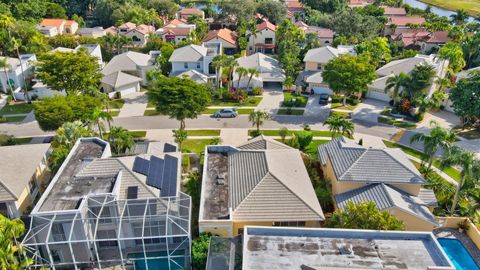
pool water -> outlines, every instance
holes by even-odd
[[[160,258],[156,259],[147,259],[148,270],[169,270],[167,269],[174,270],[183,270],[183,267],[179,267],[179,266],[172,262],[171,263],[170,267],[169,269],[168,259],[163,258]],[[147,270],[147,268],[144,260],[137,260],[139,261],[135,261],[135,270]],[[175,258],[177,259],[172,259],[176,262],[181,265],[184,265],[184,259],[182,258]]]
[[[475,262],[468,251],[459,240],[455,239],[439,238],[438,241],[449,258],[456,268],[458,270],[480,270],[480,268]]]

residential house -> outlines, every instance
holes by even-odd
[[[441,46],[452,40],[448,36],[448,31],[430,31],[423,29],[403,29],[401,30],[397,30],[390,38],[392,42],[398,43],[406,49],[420,50],[424,53],[437,52]]]
[[[101,81],[101,92],[108,94],[111,99],[117,95],[124,96],[130,94],[140,91],[140,83],[142,80],[141,78],[125,73],[121,71],[118,71],[104,76]]]
[[[237,33],[227,28],[221,28],[223,29],[215,30],[210,30],[202,40],[203,43],[220,42],[222,43],[223,53],[227,55],[234,55],[238,50],[237,38],[238,39]]]
[[[292,13],[294,14],[299,13],[299,14],[304,13],[304,7],[303,3],[297,0],[287,0],[286,2],[287,10]]]
[[[135,76],[141,79],[141,85],[146,85],[147,83],[146,73],[154,68],[155,60],[151,55],[149,55],[131,51],[129,51],[115,56],[107,63],[101,72],[105,76],[121,71],[124,73]]]
[[[58,19],[52,18],[48,18],[50,19],[43,19],[41,23],[37,26],[37,29],[43,34],[48,37],[50,37],[63,34],[74,34],[77,32],[78,28],[78,23],[73,20]]]
[[[118,30],[115,26],[111,26],[111,27],[105,29],[106,36],[108,34],[112,35],[116,35],[120,33],[119,32]]]
[[[384,11],[384,16],[390,17],[395,16],[407,16],[407,15],[406,11],[404,7],[394,7],[382,6],[382,7]]]
[[[319,146],[318,149],[321,166],[324,175],[330,182],[337,209],[345,209],[347,203],[374,202],[379,210],[387,211],[396,216],[399,220],[403,221],[407,230],[430,231],[439,225],[431,212],[437,203],[433,191],[422,187],[426,182],[418,170],[401,149],[395,148],[369,148],[359,145],[354,141],[344,137],[335,138],[330,142]]]
[[[205,19],[205,15],[204,11],[196,8],[182,8],[178,13],[178,17],[179,19],[188,20],[189,17],[193,15],[197,15],[201,17],[203,19]]]
[[[268,21],[267,19],[264,19],[263,22],[257,25],[257,31],[256,35],[251,35],[249,41],[248,49],[248,53],[251,54],[258,52],[265,54],[273,54],[275,50],[275,46],[276,42],[275,37],[276,30],[276,26]]]
[[[80,50],[86,50],[87,53],[91,56],[93,56],[97,58],[98,65],[103,68],[103,60],[101,48],[99,44],[80,44],[82,45],[78,45],[75,49],[73,49],[62,47],[58,47],[50,51],[50,53],[57,52],[57,51],[64,52],[69,52],[74,53],[79,51]]]
[[[330,46],[326,46],[309,50],[305,55],[304,60],[305,66],[305,70],[299,75],[299,79],[296,80],[307,84],[307,91],[312,91],[316,94],[322,94],[324,93],[329,94],[333,93],[329,87],[328,84],[323,82],[322,73],[327,63],[333,59],[337,58],[341,55],[347,54],[356,55],[355,50],[353,46],[339,46],[336,48]]]
[[[436,78],[444,78],[448,70],[448,60],[441,59],[434,54],[430,55],[421,55],[419,54],[414,57],[391,61],[376,71],[378,78],[371,83],[368,87],[367,97],[388,102],[391,100],[390,93],[385,93],[385,88],[388,78],[401,73],[410,74],[417,65],[429,65],[434,66],[436,74],[434,81],[428,90],[427,97],[430,97],[437,89]]]
[[[364,7],[366,6],[374,3],[374,0],[349,0],[349,2],[348,6],[351,8],[360,7]]]
[[[169,42],[176,44],[182,41],[191,40],[193,35],[195,34],[195,30],[196,26],[193,24],[189,24],[184,20],[174,19],[162,28],[156,29],[156,34],[164,40],[164,41]]]
[[[206,75],[195,70],[188,70],[177,75],[177,77],[185,77],[190,79],[198,84],[206,85],[211,79]]]
[[[317,198],[299,151],[272,139],[261,136],[253,139],[237,147],[227,145],[213,146],[207,146],[205,150],[205,163],[203,174],[199,218],[199,231],[230,237],[243,234],[245,226],[251,225],[272,226],[283,226],[316,227],[324,218],[322,210]]]
[[[217,76],[216,69],[212,66],[213,58],[217,55],[221,54],[222,50],[222,43],[212,43],[205,43],[201,46],[193,44],[178,48],[174,51],[168,61],[172,64],[172,69],[171,76],[177,76],[187,71],[194,70],[208,77],[215,82]]]
[[[389,19],[385,25],[384,32],[385,37],[386,36],[391,35],[398,29],[403,29],[410,28],[410,25],[422,25],[426,22],[424,17],[417,16],[392,16],[387,18]]]
[[[50,144],[24,144],[26,145],[0,146],[0,156],[3,157],[0,163],[0,214],[10,219],[17,218],[28,213],[38,198],[45,185],[47,184],[50,176],[47,160],[50,153]]]
[[[250,83],[249,88],[253,88],[257,87],[273,89],[277,90],[281,90],[284,82],[286,78],[284,70],[280,66],[279,62],[275,59],[262,53],[257,53],[247,56],[242,57],[237,59],[238,66],[243,67],[249,69],[255,69],[260,72],[259,76],[254,76]],[[245,76],[240,79],[239,88],[246,88],[248,83],[249,78]],[[234,72],[233,79],[233,86],[237,87],[238,81],[238,74]]]
[[[243,245],[234,245],[230,239],[226,239],[225,244],[215,246],[211,244],[218,244],[217,237],[212,237],[207,264],[207,270],[219,269],[209,265],[218,266],[221,262],[228,267],[221,269],[247,269],[251,270],[274,269],[279,270],[302,269],[323,269],[327,270],[340,269],[346,270],[365,269],[392,269],[396,270],[405,269],[431,269],[454,270],[456,269],[434,235],[430,232],[392,231],[345,229],[311,228],[296,228],[247,226],[244,231],[243,240]]]
[[[164,151],[172,148],[163,143],[152,142],[156,147],[146,147],[147,153],[131,156],[112,156],[109,143],[98,138],[81,138],[75,144],[62,165],[30,214],[30,227],[22,242],[28,256],[34,260],[32,268],[47,267],[53,269],[84,269],[93,267],[100,269],[147,269],[153,260],[164,269],[189,269],[191,238],[190,230],[191,202],[190,197],[180,191],[181,171],[181,152]]]
[[[334,35],[334,31],[330,29],[316,26],[310,26],[305,23],[302,21],[298,21],[294,24],[298,27],[306,34],[310,33],[314,33],[317,37],[320,43],[320,45],[325,46],[331,45],[333,42]]]
[[[7,67],[0,69],[0,81],[1,91],[7,94],[11,94],[12,90],[19,98],[23,99],[23,93],[21,88],[25,87],[24,78],[28,85],[34,76],[34,63],[38,60],[34,54],[25,54],[20,56],[20,61],[18,58],[6,57]],[[0,56],[1,61],[6,58]]]
[[[78,29],[78,32],[77,32],[79,36],[90,37],[98,38],[102,37],[106,35],[106,33],[105,29],[102,28],[104,27],[95,27],[91,28],[82,28]]]
[[[155,27],[150,25],[141,24],[132,29],[124,35],[132,39],[134,46],[137,46],[142,47],[147,43],[149,36],[150,35],[155,33]]]
[[[135,23],[129,22],[127,22],[122,24],[116,28],[118,32],[118,34],[123,35],[127,34],[130,31],[134,29],[137,25]]]

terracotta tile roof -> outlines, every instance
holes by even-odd
[[[43,20],[40,24],[40,26],[45,27],[59,27],[63,25],[65,25],[66,20],[62,19],[43,19]]]
[[[177,36],[186,36],[191,32],[193,31],[193,28],[189,28],[171,27],[164,27],[162,32],[161,30],[158,34],[162,35],[169,34]]]
[[[405,26],[408,24],[421,24],[425,23],[425,19],[423,17],[415,16],[393,16],[389,18],[389,23],[386,24],[394,24],[398,26]]]
[[[73,26],[71,25],[78,23],[76,21],[72,20],[65,20],[65,26]]]
[[[293,12],[297,11],[302,11],[304,10],[304,6],[301,2],[294,0],[291,0],[287,1],[287,9]]]
[[[110,27],[106,29],[105,28],[105,33],[107,34],[111,34],[113,35],[118,34],[118,29],[116,27],[112,26]]]
[[[148,25],[142,24],[129,31],[136,31],[144,35],[149,34],[147,33],[155,32],[155,27]]]
[[[406,46],[412,45],[417,43],[416,42],[420,41],[428,43],[446,43],[451,40],[448,36],[448,31],[439,31],[433,32],[422,30],[412,29],[411,31],[407,31],[396,35],[392,35],[392,40],[396,41],[400,41]]]
[[[195,8],[185,8],[183,9],[178,12],[182,15],[188,15],[192,14],[190,15],[196,14],[200,15],[204,13],[203,11]]]
[[[399,8],[383,6],[384,11],[384,15],[388,16],[389,15],[397,15],[406,16],[406,12],[405,8],[401,7]]]
[[[222,28],[224,29],[217,30],[213,30],[209,31],[205,37],[203,38],[202,42],[204,42],[217,38],[222,39],[229,43],[233,45],[237,45],[237,36],[235,32],[227,28]]]
[[[261,31],[265,29],[269,29],[275,32],[276,30],[276,26],[268,21],[269,20],[264,20],[263,22],[257,25],[257,31]]]
[[[305,31],[305,33],[316,33],[319,38],[333,38],[334,34],[333,30],[326,28],[317,27],[313,26],[309,26]]]
[[[430,43],[446,43],[452,40],[448,37],[448,31],[435,31],[437,32],[432,32],[429,39],[425,42]]]
[[[132,29],[136,27],[136,24],[130,22],[126,22],[126,23],[120,25],[118,28],[128,29]]]
[[[177,25],[183,24],[187,24],[188,22],[186,20],[180,19],[175,19],[170,21],[169,21],[167,25],[164,26],[164,28],[168,28],[168,27],[172,28],[176,26]]]

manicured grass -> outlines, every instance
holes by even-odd
[[[282,104],[283,107],[305,107],[308,101],[308,97],[306,96],[301,95],[297,95],[293,92],[285,91],[287,92],[283,92],[284,98],[284,100]],[[295,104],[289,104],[288,101],[292,99],[293,99],[297,100],[293,103]]]
[[[402,128],[409,129],[414,129],[416,128],[416,124],[406,122],[402,121],[398,121],[388,118],[379,116],[378,118],[378,122],[386,124],[391,125]]]
[[[332,110],[330,112],[330,116],[336,116],[344,118],[350,118],[350,113],[345,112],[341,112]]]
[[[313,157],[313,158],[317,159],[318,157],[318,149],[317,149],[319,145],[330,142],[329,140],[312,140],[312,141],[309,145],[306,150],[306,153]]]
[[[313,131],[309,131],[313,134],[314,137],[331,137],[331,132],[326,130],[322,131],[316,130],[311,130]],[[280,136],[279,133],[280,130],[261,130],[261,133],[265,136]],[[249,130],[249,135],[252,136],[255,132],[254,128],[253,130]],[[290,135],[289,135],[290,137],[292,133],[296,131],[297,130],[290,130]]]
[[[354,110],[357,106],[357,105],[346,104],[346,106],[343,106],[343,103],[332,103],[331,106],[332,109],[350,110]]]
[[[108,107],[111,109],[121,109],[125,103],[125,100],[123,99],[115,99],[108,101]]]
[[[249,114],[253,112],[255,110],[253,109],[243,109],[239,108],[241,109],[236,109],[237,113],[241,115],[244,114]],[[219,110],[221,109],[217,109],[209,108],[202,112],[202,114],[210,114],[210,115]]]
[[[32,104],[22,103],[18,103],[20,104],[8,105],[10,104],[5,105],[1,110],[0,108],[0,115],[19,114],[26,114],[30,113],[33,109],[33,105]]]
[[[144,131],[129,131],[130,134],[135,138],[142,138],[146,137],[146,133],[148,132]]]
[[[476,0],[420,0],[421,2],[453,11],[460,9],[463,9],[472,16],[479,16],[480,14],[480,1]]]
[[[473,129],[475,130],[465,131],[460,131],[457,135],[469,140],[478,139],[480,139],[480,130],[478,129]]]
[[[197,153],[195,154],[199,155],[205,150],[205,146],[211,144],[211,139],[187,139],[182,145],[182,152],[193,153]]]
[[[155,105],[152,103],[154,102],[148,101],[147,106],[147,108],[155,108]]]
[[[110,115],[113,117],[117,117],[119,115],[120,111],[110,111]]]
[[[144,112],[144,116],[153,116],[160,115],[160,112],[159,112],[155,110],[147,110]]]
[[[32,141],[32,137],[25,137],[21,138],[15,138],[16,144],[28,144]]]
[[[1,115],[0,118],[0,123],[11,122],[19,122],[23,121],[26,117],[27,116],[9,116],[7,115],[3,117]]]
[[[408,155],[421,159],[423,158],[423,153],[417,150],[385,140],[383,140],[383,143],[389,148],[399,148]],[[457,181],[460,179],[460,172],[456,168],[452,167],[441,168],[440,160],[436,159],[435,159],[433,163],[433,167],[435,167],[441,170],[452,178]]]
[[[252,107],[256,107],[260,103],[263,98],[264,97],[258,96],[249,96],[241,103],[231,100],[213,99],[210,105],[211,106],[217,106],[234,107],[241,106]]]
[[[303,109],[294,109],[290,110],[286,109],[279,109],[277,113],[277,115],[294,115],[299,116],[303,115],[304,111]]]
[[[220,136],[220,130],[216,129],[218,130],[187,130],[187,135],[190,136]]]

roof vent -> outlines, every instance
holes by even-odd
[[[347,245],[349,246],[346,245],[341,247],[339,247],[339,251],[341,255],[345,255],[352,256],[354,255],[353,248],[352,244]]]
[[[225,185],[225,176],[223,175],[217,175],[216,180],[216,184],[219,185]]]

